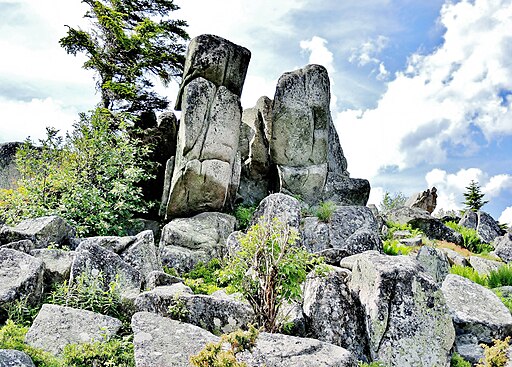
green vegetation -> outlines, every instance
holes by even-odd
[[[483,286],[487,286],[487,278],[485,275],[481,275],[475,270],[472,267],[459,265],[453,265],[450,270],[450,273],[458,275],[466,278],[474,282]]]
[[[488,287],[492,288],[496,288],[504,286],[512,286],[512,265],[504,265],[495,270],[490,271],[487,277],[487,283]]]
[[[472,180],[466,188],[466,192],[463,193],[465,199],[464,204],[468,210],[477,211],[484,205],[489,202],[482,200],[484,195],[481,191],[480,187],[476,181]]]
[[[234,256],[230,257],[224,269],[220,272],[222,280],[229,284],[246,298],[254,310],[258,324],[268,331],[273,332],[279,329],[277,317],[279,309],[284,301],[292,301],[300,299],[302,293],[301,284],[306,278],[309,271],[322,263],[321,259],[317,258],[294,244],[298,237],[297,231],[282,223],[277,218],[267,221],[260,217],[259,222],[251,227],[240,239],[241,250]]]
[[[493,346],[488,346],[484,344],[481,344],[482,348],[484,348],[484,359],[480,360],[476,367],[504,367],[508,360],[507,353],[509,346],[510,339],[511,339],[509,335],[505,340],[493,340]]]
[[[237,220],[238,226],[240,230],[245,230],[249,225],[254,213],[257,207],[253,206],[249,206],[239,205],[235,208],[234,215]]]
[[[386,240],[384,241],[383,242],[383,250],[385,254],[393,256],[402,255],[407,255],[415,249],[412,247],[401,244],[398,240]]]
[[[236,354],[237,354],[246,350],[251,350],[256,343],[259,332],[255,327],[251,325],[248,331],[242,331],[240,330],[226,335],[222,335],[220,341],[216,343],[209,343],[196,355],[190,357],[190,362],[193,366],[200,367],[247,367],[246,363],[237,361]],[[229,350],[224,348],[225,343],[229,345]]]
[[[189,312],[187,308],[186,307],[186,302],[177,295],[175,295],[168,308],[169,315],[174,319],[177,320],[181,321],[185,321],[187,316]]]
[[[453,353],[452,357],[451,358],[450,367],[472,367],[471,363],[467,361],[457,353]]]
[[[503,303],[509,310],[512,314],[512,295],[509,295],[505,296],[501,291],[496,289],[492,289],[494,293],[498,296]]]
[[[400,241],[394,238],[394,234],[398,231],[407,231],[411,234],[406,238],[413,238],[419,235],[423,235],[423,232],[421,230],[413,228],[410,224],[403,224],[392,222],[386,222],[388,229],[383,241],[383,251],[388,255],[396,256],[397,255],[406,255],[416,249],[410,246],[405,245],[400,243]]]
[[[382,211],[387,211],[398,208],[404,206],[406,201],[407,201],[407,198],[403,193],[399,192],[392,194],[387,191],[386,191],[380,204],[379,205],[379,210]]]
[[[478,235],[476,230],[469,228],[465,227],[454,222],[449,221],[445,223],[446,226],[458,232],[462,235],[463,239],[463,247],[464,247],[474,253],[480,254],[481,253],[487,253],[493,250],[492,246],[488,244],[481,241]]]
[[[386,367],[383,363],[379,362],[372,362],[368,363],[360,362],[358,363],[358,367]]]
[[[124,235],[135,213],[145,213],[150,205],[144,201],[141,190],[137,183],[150,177],[147,172],[151,170],[143,160],[149,151],[136,147],[123,126],[114,133],[111,129],[111,125],[116,118],[108,110],[98,109],[91,114],[81,114],[81,120],[74,125],[74,130],[63,139],[59,137],[57,130],[47,129],[47,138],[41,141],[42,147],[36,148],[29,140],[18,151],[16,157],[17,167],[21,175],[17,188],[13,190],[0,190],[0,211],[4,220],[9,224],[13,225],[26,218],[55,214],[60,215],[76,228],[78,236],[109,235]]]
[[[62,356],[56,357],[40,349],[32,347],[24,343],[25,336],[28,331],[28,327],[17,325],[12,320],[8,320],[6,324],[0,329],[0,349],[12,349],[24,352],[31,357],[36,367],[88,367],[92,366],[99,367],[130,367],[135,366],[133,349],[133,345],[130,338],[116,339],[115,338],[107,341],[67,345],[63,351]]]
[[[410,236],[408,237],[412,238],[415,237],[419,235],[423,235],[423,232],[421,230],[414,228],[409,224],[404,224],[392,222],[387,222],[386,225],[388,227],[388,231],[386,235],[385,239],[390,239],[390,240],[394,239],[394,233],[398,231],[406,231],[410,232]]]
[[[336,205],[332,202],[331,201],[327,201],[325,202],[321,202],[316,209],[315,214],[315,215],[320,221],[325,222],[329,222],[332,216],[332,215],[336,209]]]
[[[40,307],[29,304],[27,297],[26,297],[10,303],[6,306],[0,308],[0,312],[6,315],[8,319],[19,325],[26,326],[30,326],[37,315],[39,311]]]
[[[187,25],[186,21],[169,19],[169,14],[180,8],[171,0],[146,1],[142,0],[83,0],[89,7],[85,16],[90,20],[91,26],[89,31],[68,27],[67,35],[60,40],[60,45],[70,54],[75,55],[80,52],[88,58],[82,67],[94,71],[97,75],[97,88],[101,93],[102,107],[115,111],[125,111],[135,114],[156,109],[161,111],[167,107],[168,101],[154,92],[152,78],[158,77],[165,85],[183,71],[185,46],[184,41],[188,40],[188,35],[184,29]]]

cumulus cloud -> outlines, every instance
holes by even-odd
[[[484,199],[487,200],[500,196],[504,191],[512,188],[512,175],[506,174],[500,174],[491,176],[485,172],[478,168],[461,169],[454,173],[450,173],[444,170],[436,168],[428,172],[425,177],[428,186],[431,187],[435,186],[438,190],[437,206],[437,210],[441,209],[448,210],[456,210],[463,209],[463,204],[464,198],[463,194],[471,181],[477,182],[481,188],[481,192],[485,195]]]
[[[336,116],[336,123],[340,132],[340,138],[353,172],[362,177],[375,177],[383,168],[392,166],[404,169],[423,163],[440,164],[446,161],[448,147],[462,154],[472,155],[478,151],[478,142],[474,136],[479,134],[489,141],[504,135],[512,135],[512,114],[510,92],[512,88],[512,66],[510,59],[512,48],[512,0],[464,0],[457,3],[447,2],[442,8],[439,23],[446,28],[443,44],[432,53],[427,55],[415,54],[410,57],[406,70],[396,73],[394,79],[387,84],[387,89],[374,109],[343,111]],[[358,62],[371,62],[372,54],[359,51]],[[371,156],[369,151],[379,151]]]
[[[502,213],[499,218],[498,221],[501,223],[507,224],[510,227],[512,227],[512,207],[507,207]]]
[[[387,46],[389,42],[389,38],[383,35],[379,35],[374,39],[368,40],[363,43],[357,48],[353,48],[351,54],[349,58],[349,62],[356,63],[360,66],[364,66],[368,64],[381,64],[381,62],[378,57],[378,56]]]

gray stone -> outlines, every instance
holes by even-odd
[[[240,231],[235,231],[229,235],[226,241],[226,254],[229,256],[233,256],[238,252],[241,250],[240,239],[243,235],[244,237],[244,232]]]
[[[175,157],[173,156],[166,161],[165,168],[164,181],[163,185],[162,196],[159,211],[159,216],[163,218],[166,214],[167,209],[167,205],[169,198],[172,180],[175,162]]]
[[[137,311],[146,311],[155,313],[166,317],[177,318],[177,315],[173,315],[168,306],[175,306],[177,302],[182,302],[186,313],[182,317],[182,321],[199,326],[211,332],[219,333],[228,333],[247,326],[254,318],[254,314],[251,308],[248,304],[231,299],[214,297],[205,295],[194,295],[186,288],[179,284],[169,286],[158,287],[150,291],[141,293],[135,300],[135,306]]]
[[[316,217],[305,217],[301,226],[301,244],[308,252],[313,253],[318,253],[327,249],[331,248],[329,236],[329,227],[327,223],[321,221]]]
[[[37,218],[29,219],[24,220],[14,227],[3,226],[0,230],[0,243],[7,243],[27,239],[32,241],[36,248],[44,248],[51,244],[67,245],[71,239],[75,236],[75,231],[63,218],[56,216],[46,216]]]
[[[434,186],[432,189],[428,189],[422,192],[419,192],[413,195],[406,201],[405,206],[411,207],[415,207],[420,208],[426,211],[430,214],[435,210],[437,202],[437,190]]]
[[[20,142],[7,142],[0,144],[0,189],[12,189],[16,187],[16,182],[20,177],[20,173],[16,167],[15,158],[17,149],[24,144]]]
[[[512,233],[508,232],[503,236],[497,237],[493,242],[494,249],[494,254],[500,258],[507,263],[512,262]]]
[[[442,283],[450,271],[450,266],[448,258],[444,252],[439,249],[427,246],[422,246],[416,256],[416,260],[421,264],[428,274],[430,274],[436,283]]]
[[[478,225],[478,216],[476,212],[471,210],[467,210],[459,221],[458,224],[467,228],[473,229],[476,230]]]
[[[102,247],[107,250],[120,254],[136,241],[136,236],[97,236],[95,237],[90,237],[82,239],[79,244],[82,245],[94,245]]]
[[[108,289],[111,282],[118,281],[123,298],[131,299],[139,293],[142,285],[142,280],[140,272],[126,262],[118,255],[113,252],[93,243],[82,243],[77,247],[75,257],[71,269],[70,281],[85,273],[93,277],[101,275],[103,278],[103,285],[104,289]]]
[[[512,333],[512,317],[508,309],[492,291],[467,279],[457,275],[449,274],[441,286],[456,329],[458,339],[470,337],[474,337],[478,343],[491,343],[493,339],[501,339]]]
[[[481,256],[469,256],[469,262],[471,266],[475,270],[481,275],[489,275],[490,271],[494,271],[498,270],[501,266],[505,265],[505,263],[480,257]]]
[[[359,258],[364,258],[367,256],[377,256],[381,253],[380,252],[373,250],[369,250],[362,253],[357,254],[345,257],[340,261],[340,267],[352,271],[353,268],[356,262]]]
[[[290,196],[280,193],[276,193],[268,196],[261,201],[253,216],[252,224],[257,223],[263,216],[263,220],[268,221],[272,220],[273,218],[277,218],[280,222],[288,225],[298,230],[301,220],[301,205],[298,200]]]
[[[29,254],[35,247],[34,243],[30,240],[21,240],[9,243],[0,246],[0,248],[7,248],[22,252]]]
[[[155,244],[153,232],[151,230],[147,230],[140,233],[136,236],[135,242],[120,254],[121,258],[139,272],[144,279],[153,271],[162,271],[162,265],[160,257],[160,249]]]
[[[157,287],[162,286],[166,286],[182,282],[184,280],[175,276],[170,275],[162,271],[152,271],[147,275],[146,280],[146,290],[151,290]]]
[[[472,343],[468,340],[461,343],[456,343],[455,347],[455,351],[462,357],[473,365],[476,365],[480,360],[484,358],[484,350],[476,340]]]
[[[14,301],[21,299],[26,299],[29,304],[36,304],[40,300],[43,289],[43,283],[44,265],[41,260],[27,254],[14,250],[4,248],[0,250],[0,307],[4,306]]]
[[[26,353],[16,350],[0,349],[0,367],[35,367],[35,366],[30,357]]]
[[[424,273],[420,263],[408,256],[390,256],[371,253],[358,255],[352,267],[352,277],[349,284],[351,290],[357,295],[365,313],[366,331],[369,340],[371,360],[378,360],[387,365],[404,367],[411,366],[448,366],[455,335],[455,331],[442,293],[431,277]]]
[[[25,337],[25,343],[33,347],[38,348],[53,354],[57,355],[61,353],[66,345],[71,344],[107,340],[116,335],[122,325],[121,321],[115,318],[90,311],[49,304],[44,304]]]
[[[446,254],[451,265],[470,266],[470,265],[468,260],[469,259],[462,255],[458,252],[454,250],[446,248],[438,248]]]
[[[236,222],[235,217],[222,213],[202,213],[190,218],[184,218],[174,219],[163,227],[160,245],[162,252],[162,260],[164,264],[170,267],[174,267],[179,273],[191,270],[199,261],[207,262],[213,258],[218,258],[223,256],[226,251],[225,244],[228,237],[234,230]]]
[[[349,350],[360,360],[368,360],[369,354],[368,341],[365,332],[364,313],[357,299],[353,297],[347,283],[350,278],[350,271],[335,267],[325,276],[320,276],[313,273],[309,274],[304,286],[304,297],[303,308],[307,323],[307,335],[313,338],[340,346]]]
[[[463,243],[462,235],[459,233],[446,226],[438,219],[432,216],[425,210],[419,208],[399,207],[400,208],[393,209],[385,214],[387,221],[389,221],[401,224],[408,224],[415,228],[420,229],[428,238],[447,241],[460,245]]]
[[[287,302],[283,302],[280,307],[278,313],[276,320],[279,327],[279,332],[283,334],[305,337],[306,335],[306,319],[303,310],[302,305],[296,302],[291,303]]]
[[[41,260],[45,264],[44,280],[45,284],[51,288],[52,285],[61,283],[69,279],[71,266],[76,252],[70,251],[66,251],[58,249],[36,249],[31,252],[32,256]]]
[[[502,234],[501,230],[498,223],[486,212],[480,211],[475,212],[470,210],[467,210],[459,222],[459,225],[472,229],[476,230],[479,237],[484,243],[490,243]]]
[[[400,243],[406,246],[413,247],[418,247],[423,245],[423,239],[421,235],[416,236],[411,238],[404,238],[399,240]]]

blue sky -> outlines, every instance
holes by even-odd
[[[371,202],[378,203],[385,191],[402,192],[407,195],[434,185],[439,189],[438,207],[446,210],[462,208],[462,193],[471,179],[478,180],[490,203],[483,208],[502,222],[512,223],[512,65],[509,60],[512,53],[512,0],[358,0],[258,0],[176,0],[182,8],[175,16],[188,20],[190,36],[206,33],[216,34],[251,49],[252,57],[242,97],[243,108],[251,107],[261,95],[273,96],[277,80],[282,73],[313,63],[323,64],[329,70],[332,86],[332,113],[352,176],[370,179],[372,187]],[[0,47],[3,51],[0,60],[0,142],[42,137],[46,124],[65,130],[69,128],[79,112],[92,108],[99,98],[95,93],[93,75],[81,69],[82,59],[67,55],[58,45],[58,39],[65,34],[65,24],[88,26],[82,18],[86,8],[77,0],[52,0],[51,4],[37,0],[0,0]],[[177,85],[159,90],[174,102]]]

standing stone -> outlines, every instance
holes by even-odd
[[[152,271],[162,271],[162,266],[160,256],[160,249],[156,245],[154,239],[153,231],[147,230],[138,234],[134,243],[120,254],[121,258],[140,272],[140,273],[144,280]]]
[[[166,213],[167,218],[183,216],[205,211],[214,211],[230,208],[234,202],[233,186],[238,187],[237,179],[240,168],[237,159],[241,119],[241,111],[240,98],[250,57],[250,51],[219,37],[210,35],[202,35],[192,40],[188,48],[182,83],[180,87],[176,108],[182,112],[172,178],[170,187]]]
[[[282,223],[294,228],[298,230],[301,220],[301,205],[299,201],[293,197],[280,193],[276,193],[268,196],[262,200],[253,215],[251,225],[259,222],[262,217],[264,221],[269,222],[276,218]]]
[[[434,186],[432,189],[428,189],[422,192],[419,192],[413,195],[406,201],[405,206],[412,207],[417,207],[425,210],[431,214],[435,210],[437,203],[437,190]]]

